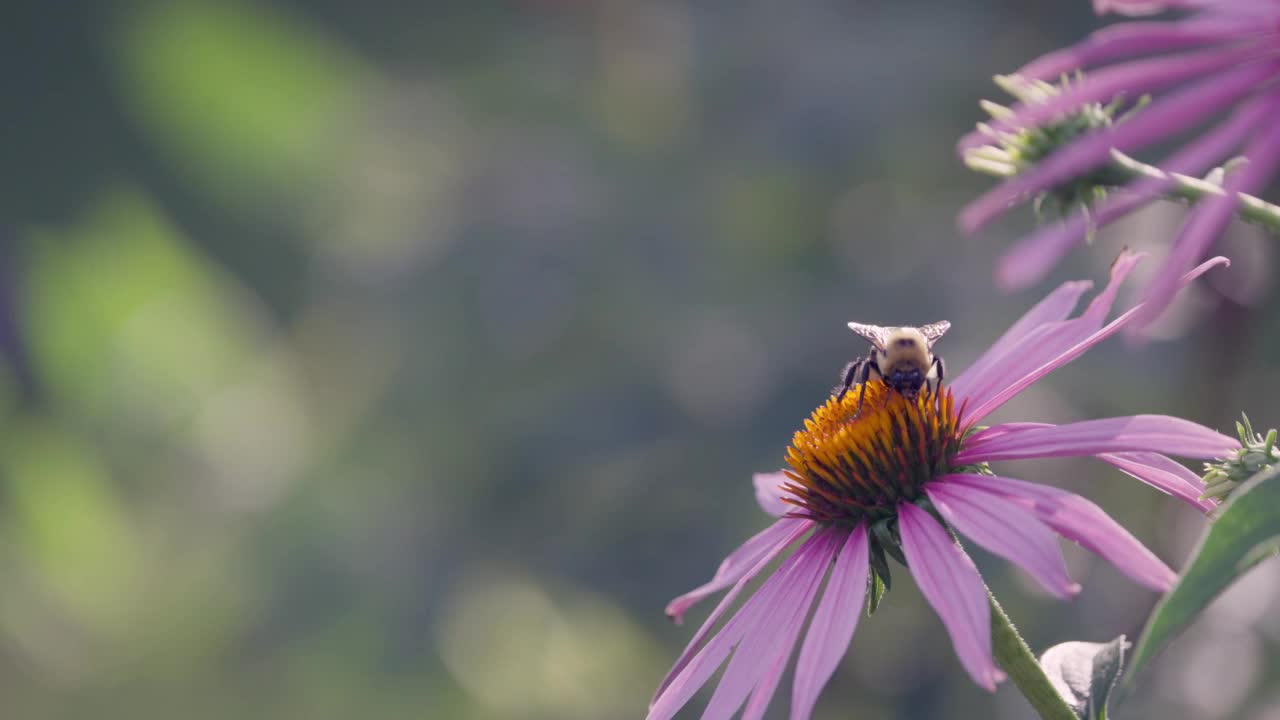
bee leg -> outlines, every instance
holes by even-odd
[[[935,355],[932,364],[932,369],[936,371],[935,377],[932,382],[932,390],[935,394],[941,386],[945,376],[945,366],[944,362],[940,356]]]
[[[852,386],[866,360],[861,359],[847,364],[841,374],[841,384],[837,386],[836,400],[840,401]]]
[[[874,360],[874,356],[863,360],[860,382],[861,387],[858,404],[856,412],[860,414],[861,409],[865,396],[867,386],[872,370],[883,380],[883,376],[880,371]]]

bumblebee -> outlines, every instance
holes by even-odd
[[[942,321],[919,327],[883,327],[853,322],[848,323],[849,328],[870,342],[872,347],[868,356],[850,363],[842,370],[841,383],[835,389],[837,401],[841,399],[856,382],[862,386],[858,406],[859,411],[865,397],[866,385],[873,377],[880,379],[888,386],[908,399],[915,399],[923,386],[935,391],[944,378],[945,370],[942,358],[932,353],[932,345],[950,329],[950,322]]]

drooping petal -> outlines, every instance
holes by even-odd
[[[808,720],[821,691],[831,677],[849,645],[861,614],[868,581],[868,540],[865,524],[860,523],[849,535],[838,557],[802,645],[797,663],[792,699],[791,720]]]
[[[780,568],[747,602],[706,645],[700,648],[677,672],[673,672],[652,702],[646,720],[668,720],[675,715],[710,678],[728,657],[733,648],[749,632],[755,630],[760,623],[761,605],[771,600],[779,591],[779,586],[769,583],[785,575]]]
[[[757,473],[753,475],[753,481],[757,502],[764,512],[775,517],[781,517],[796,507],[781,500],[786,494],[782,486],[790,480],[782,471],[770,473]]]
[[[753,690],[741,717],[741,720],[758,720],[762,719],[775,692],[789,659],[789,653],[784,654],[780,653],[764,676]]]
[[[1011,502],[975,491],[963,485],[934,481],[925,486],[926,493],[944,519],[959,532],[991,552],[1016,564],[1034,577],[1047,591],[1065,600],[1079,592],[1080,586],[1071,579],[1055,534],[1032,514]]]
[[[996,283],[1005,291],[1021,290],[1040,282],[1071,248],[1083,240],[1092,229],[1103,226],[1160,197],[1173,183],[1172,173],[1198,177],[1228,157],[1243,141],[1247,134],[1280,112],[1280,103],[1275,98],[1259,97],[1244,104],[1228,118],[1159,164],[1166,175],[1163,179],[1151,178],[1132,183],[1095,204],[1089,214],[1075,213],[1061,222],[1044,226],[1016,244],[997,261]]]
[[[1093,102],[1107,102],[1121,94],[1136,96],[1206,76],[1265,55],[1266,44],[1247,44],[1242,47],[1234,45],[1228,49],[1214,48],[1198,52],[1140,60],[1099,69],[1062,89],[1060,93],[1038,102],[1015,104],[1009,117],[994,119],[988,125],[991,131],[1006,132],[1037,126]],[[966,142],[973,143],[972,137],[965,137]]]
[[[1274,116],[1271,125],[1249,144],[1245,151],[1248,162],[1227,176],[1223,185],[1225,196],[1205,201],[1193,211],[1162,268],[1147,289],[1141,311],[1131,331],[1140,331],[1163,313],[1180,287],[1179,278],[1187,268],[1200,259],[1235,217],[1235,211],[1240,201],[1238,193],[1254,193],[1280,170],[1280,123],[1274,123]]]
[[[651,705],[647,720],[669,720],[710,678],[739,643],[759,629],[772,630],[766,616],[779,595],[793,587],[798,569],[808,567],[814,547],[820,545],[829,546],[829,540],[820,534],[815,534],[808,539],[746,602],[704,646],[699,646],[699,638],[695,637],[659,689]],[[741,581],[717,609],[719,613],[746,581]]]
[[[1200,477],[1184,466],[1169,458],[1157,453],[1136,452],[1102,454],[1096,457],[1147,484],[1184,501],[1203,512],[1207,512],[1217,507],[1217,503],[1210,499],[1201,499],[1205,486]]]
[[[1220,458],[1225,452],[1239,447],[1238,441],[1198,424],[1181,418],[1159,415],[1139,415],[1093,420],[991,435],[982,430],[969,437],[953,462],[960,464],[1004,460],[1092,455],[1114,452],[1149,451],[1203,459]]]
[[[796,553],[800,559],[789,574],[782,590],[762,608],[759,624],[742,639],[703,714],[703,720],[728,720],[740,707],[765,676],[778,657],[790,655],[822,580],[833,558],[842,534],[834,531],[825,531],[815,535],[812,542]]]
[[[903,551],[912,574],[926,599],[942,619],[961,663],[979,686],[994,692],[997,683],[1006,677],[996,665],[992,654],[991,619],[986,588],[973,562],[928,513],[912,504],[899,504],[899,525]]]
[[[1133,22],[1110,26],[1094,32],[1083,41],[1073,46],[1044,55],[1019,69],[1014,75],[1030,80],[1055,81],[1064,73],[1117,59],[1152,53],[1186,49],[1247,35],[1251,32],[1264,32],[1255,23],[1247,24],[1233,18],[1198,17],[1174,22]]]
[[[1096,505],[1082,497],[1064,490],[1010,478],[968,474],[945,475],[946,482],[961,484],[1020,505],[1032,512],[1043,522],[1062,536],[1075,542],[1103,558],[1136,582],[1159,592],[1168,591],[1176,579],[1175,573],[1131,534]]]
[[[986,408],[990,401],[1017,381],[1057,358],[1070,348],[1097,331],[1103,324],[1122,283],[1145,255],[1123,251],[1113,264],[1107,286],[1092,300],[1081,317],[1057,322],[1047,321],[1023,331],[1020,336],[1008,341],[1003,336],[997,344],[997,351],[987,353],[952,382],[951,387],[957,401],[967,403],[966,416],[973,423],[988,412]]]
[[[1275,74],[1280,65],[1274,61],[1259,61],[1203,80],[1153,102],[1140,113],[1120,124],[1084,136],[1049,155],[1043,161],[992,189],[968,205],[960,214],[960,225],[968,233],[974,232],[1016,203],[1039,192],[1076,178],[1109,159],[1111,150],[1129,151],[1150,145],[1192,126],[1256,89],[1257,85]]]
[[[1144,305],[1140,303],[1104,326],[1046,360],[1029,372],[1010,373],[1000,385],[1000,389],[978,402],[967,398],[969,403],[966,409],[966,423],[975,423],[1040,379],[1073,360],[1098,343],[1116,333],[1132,322]],[[1229,261],[1222,257],[1215,257],[1201,264],[1182,277],[1183,286],[1214,267],[1229,265]],[[1028,353],[1035,352],[1037,358],[1041,357],[1040,350],[1028,343],[1027,348]],[[1058,348],[1057,342],[1051,345],[1046,341],[1045,347]],[[1073,332],[1078,328],[1071,328],[1062,332]]]
[[[779,543],[788,537],[794,536],[800,524],[808,524],[804,519],[784,518],[749,539],[725,558],[710,581],[672,600],[666,608],[666,614],[678,624],[682,623],[685,612],[706,597],[722,590],[737,582],[765,556],[774,553]]]
[[[976,368],[982,367],[990,363],[992,359],[1001,356],[1025,337],[1029,333],[1044,324],[1066,320],[1073,313],[1084,293],[1093,288],[1092,280],[1064,282],[1028,311],[1017,321],[961,374],[950,383],[954,393],[957,387],[964,387],[966,382],[965,378]]]
[[[794,521],[789,520],[776,523],[790,529],[747,569],[723,598],[690,641],[671,669],[659,685],[651,702],[651,706],[660,698],[672,682],[701,650],[719,620],[729,608],[745,586],[762,570],[795,541],[813,528],[813,522],[805,520]],[[672,612],[669,605],[668,613]]]

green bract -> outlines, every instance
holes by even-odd
[[[1277,429],[1270,429],[1265,437],[1255,433],[1247,416],[1242,416],[1242,421],[1236,423],[1239,438],[1243,447],[1231,455],[1216,463],[1206,463],[1204,479],[1206,487],[1203,497],[1225,497],[1246,481],[1253,477],[1266,468],[1280,462],[1280,448],[1276,447]]]
[[[965,164],[975,171],[1000,177],[1011,177],[1040,162],[1059,149],[1096,130],[1109,127],[1123,120],[1146,103],[1144,98],[1122,113],[1127,104],[1123,97],[1118,97],[1106,104],[1090,103],[1042,125],[1013,131],[998,130],[981,122],[978,127],[996,143],[971,149],[965,152]],[[1129,178],[1105,164],[1093,171],[1046,191],[1035,199],[1035,208],[1038,214],[1042,213],[1046,204],[1052,205],[1055,212],[1063,216],[1077,208],[1087,211],[1089,206],[1105,197],[1109,188],[1123,185]],[[1060,93],[1071,84],[1065,77],[1059,86],[1042,81],[1027,81],[1015,75],[994,77],[995,84],[1024,104],[1037,104]],[[979,105],[995,120],[1013,116],[1013,109],[984,99]]]

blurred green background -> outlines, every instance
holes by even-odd
[[[708,578],[726,552],[768,522],[753,504],[750,473],[778,468],[789,436],[862,346],[843,323],[954,323],[939,349],[957,372],[1051,286],[1004,298],[989,283],[993,257],[1033,221],[1025,211],[977,241],[956,236],[953,213],[987,184],[965,172],[951,148],[993,94],[987,79],[1097,27],[1086,2],[811,0],[791,3],[552,0],[392,3],[180,2],[15,3],[6,17],[0,252],[0,700],[5,718],[635,718],[708,609],[675,628],[661,614],[666,600]],[[1242,408],[1267,427],[1280,372],[1271,240],[1237,227],[1225,246],[1238,262],[1189,294],[1161,327],[1162,341],[1137,349],[1113,340],[1022,396],[1001,417],[1058,421],[1147,411],[1177,413],[1226,430]],[[1280,719],[1280,571],[1270,564],[1228,595],[1124,698],[1117,717]],[[1010,686],[989,697],[966,680],[934,615],[904,582],[858,636],[818,707],[817,718],[1028,717],[1030,710]],[[1086,591],[1069,605],[1045,597],[1004,563],[977,551],[985,575],[1034,646],[1136,633],[1155,598],[1072,546],[1068,559]],[[1169,499],[1095,463],[1010,465],[1004,472],[1073,488],[1100,502],[1176,566],[1202,522]],[[1166,206],[1112,227],[1056,277],[1101,279],[1121,244],[1161,251],[1181,217]],[[785,689],[771,716],[785,717]]]

